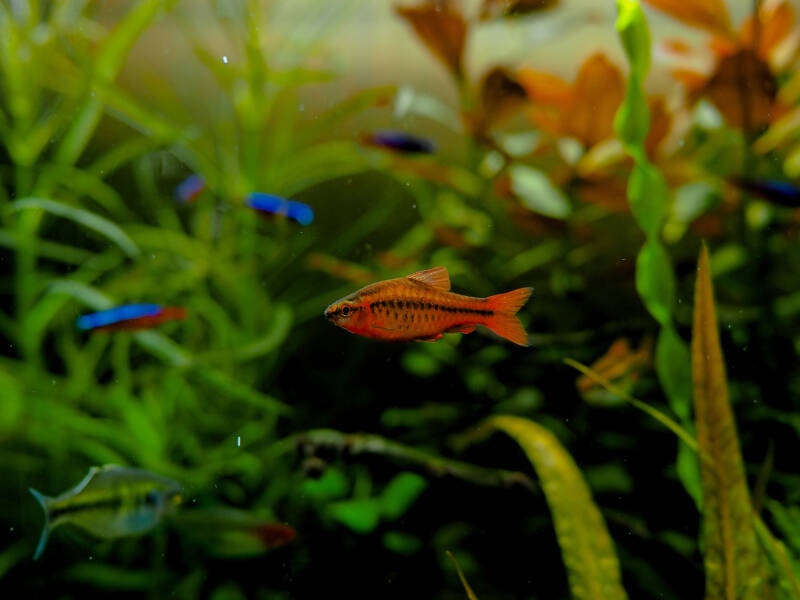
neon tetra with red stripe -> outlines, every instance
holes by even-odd
[[[471,297],[450,292],[450,282],[447,270],[443,267],[436,267],[399,278],[387,280],[371,284],[331,304],[325,311],[325,316],[336,325],[360,336],[389,341],[435,341],[441,338],[443,333],[472,333],[479,324],[520,346],[528,346],[527,335],[516,314],[530,296],[532,288],[523,288],[485,298]]]

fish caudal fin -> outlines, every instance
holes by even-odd
[[[528,337],[521,322],[515,315],[528,300],[534,288],[527,287],[492,296],[487,299],[495,313],[485,324],[489,329],[498,335],[520,346],[528,346]]]
[[[36,560],[40,557],[44,550],[48,540],[52,527],[50,521],[50,506],[51,498],[42,494],[33,488],[29,488],[30,493],[34,496],[41,506],[44,512],[45,518],[45,524],[35,551],[33,559]]]

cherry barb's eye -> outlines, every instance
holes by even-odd
[[[347,316],[350,314],[351,310],[348,306],[346,306],[342,308],[342,315],[346,317]]]

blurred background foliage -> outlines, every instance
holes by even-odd
[[[280,0],[0,2],[0,532],[0,587],[52,598],[123,593],[185,598],[316,597],[334,592],[357,597],[465,598],[450,550],[478,598],[675,598],[712,597],[800,597],[800,477],[796,472],[800,336],[800,191],[800,36],[793,2],[649,1],[643,10],[631,0],[601,8],[577,1],[431,0],[418,3],[335,1],[322,6]],[[437,265],[447,266],[456,291],[480,297],[530,284],[535,296],[519,315],[531,333],[531,348],[517,348],[484,334],[448,335],[436,344],[385,345],[347,335],[321,318],[325,305],[362,285]],[[73,486],[93,464],[136,466],[182,482],[186,500],[176,517],[146,537],[101,543],[59,528],[40,562],[30,561],[43,518],[27,487],[55,495]],[[185,307],[190,317],[149,331],[86,334],[74,326],[80,314],[135,301]],[[348,36],[380,37],[378,11],[401,35],[390,50],[376,43],[371,77],[356,78],[332,50]],[[257,214],[242,201],[255,190],[306,202],[316,211],[310,227]],[[711,369],[731,400],[700,391],[689,351],[693,337],[712,347],[719,326],[722,351]],[[365,135],[381,126],[432,139],[436,153],[411,156],[365,143]],[[235,534],[242,523],[287,522],[298,536],[276,549]],[[706,294],[700,323],[692,299],[701,238],[708,242],[716,303]],[[723,460],[701,470],[709,419],[736,437],[742,450],[722,450]],[[203,176],[205,189],[193,203],[175,202],[173,188],[191,172]],[[570,52],[547,68],[547,41],[575,32]],[[719,509],[734,507],[736,540],[717,540]],[[753,575],[741,588],[713,575],[730,567]],[[506,35],[520,56],[485,51]],[[710,472],[737,492],[717,499]]]

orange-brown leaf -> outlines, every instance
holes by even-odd
[[[554,7],[558,4],[559,0],[484,0],[482,8],[479,17],[482,21],[501,17],[509,17],[520,16]]]
[[[759,22],[757,48],[758,55],[766,61],[771,53],[792,31],[794,26],[794,10],[788,2],[784,0],[778,2],[759,2]],[[743,23],[740,36],[741,45],[754,49],[756,45],[754,19],[751,14]]]
[[[672,126],[672,114],[667,110],[664,98],[660,97],[654,97],[649,100],[650,116],[650,126],[644,143],[647,154],[652,160],[656,155],[660,144],[666,138],[670,131]]]
[[[723,358],[719,341],[709,263],[708,252],[704,245],[700,254],[694,300],[694,313],[692,337],[692,364],[694,405],[698,445],[701,457],[701,478],[703,490],[703,531],[705,538],[706,599],[742,600],[761,599],[765,597],[765,582],[748,489],[734,419],[729,402]]]
[[[613,383],[623,378],[637,379],[643,370],[647,368],[652,362],[652,338],[644,337],[638,350],[634,351],[629,344],[627,338],[619,338],[610,346],[606,353],[591,365],[591,369]],[[581,394],[599,386],[595,380],[584,374],[577,379],[576,385]]]
[[[716,34],[731,35],[731,26],[727,8],[723,0],[645,0],[646,3],[667,13],[673,17],[689,25],[699,27]]]
[[[522,68],[517,75],[517,80],[524,89],[532,102],[539,104],[544,104],[550,106],[561,107],[570,101],[572,94],[571,86],[564,80],[554,75],[538,71],[528,68]]]
[[[467,24],[462,15],[447,7],[437,6],[434,2],[416,7],[396,7],[397,14],[406,20],[413,28],[417,35],[433,54],[442,61],[455,76],[461,77],[462,71],[462,58],[467,32]]]
[[[612,175],[598,175],[581,179],[577,184],[576,195],[583,202],[600,206],[608,212],[617,213],[625,213],[629,211],[629,204],[627,200],[627,184],[625,179]]]
[[[564,133],[575,137],[588,147],[613,136],[613,119],[625,95],[625,83],[621,72],[604,54],[598,53],[586,60],[580,68],[569,103],[561,116],[561,128]]]
[[[671,71],[672,77],[683,84],[689,92],[694,92],[703,88],[707,82],[708,78],[704,75],[691,69],[681,68],[676,68]]]
[[[525,90],[504,67],[494,67],[485,74],[480,85],[480,110],[473,126],[476,131],[482,132],[500,123],[520,110],[524,105],[527,98]]]
[[[777,92],[777,86],[769,67],[755,52],[749,49],[741,49],[738,53],[721,59],[702,92],[714,104],[730,125],[752,132],[759,130],[769,124],[772,118],[774,103]]]

